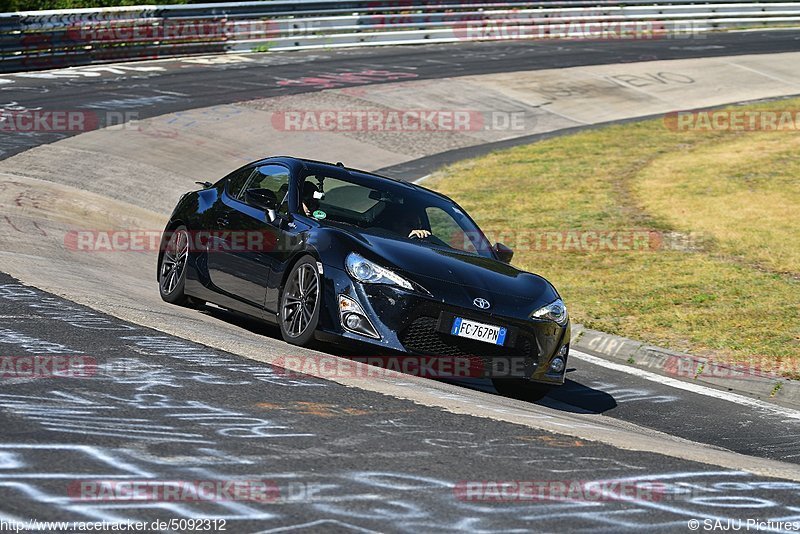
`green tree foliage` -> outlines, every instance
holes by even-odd
[[[93,7],[105,7],[135,5],[160,4],[175,4],[192,3],[185,0],[76,0],[0,0],[0,11],[5,13],[19,11],[28,11],[58,9],[88,8]]]

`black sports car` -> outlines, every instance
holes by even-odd
[[[551,386],[563,384],[569,348],[570,324],[567,311],[556,290],[545,278],[509,266],[513,251],[501,244],[491,245],[474,221],[453,200],[420,186],[332,164],[289,157],[271,157],[246,165],[215,183],[181,197],[166,227],[159,254],[157,275],[162,299],[174,304],[199,305],[207,302],[278,325],[286,342],[305,346],[314,341],[352,343],[381,354],[398,354],[438,358],[464,358],[479,365],[501,393],[539,399]]]

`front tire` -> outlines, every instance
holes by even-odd
[[[321,281],[315,259],[310,256],[305,256],[294,265],[286,280],[281,295],[279,310],[279,325],[283,339],[289,343],[300,346],[308,346],[313,342],[315,331],[319,322],[321,302]]]
[[[159,271],[159,287],[161,298],[168,303],[179,305],[186,305],[189,300],[184,291],[189,250],[189,235],[186,226],[179,226],[173,230],[163,254]]]
[[[544,398],[551,389],[550,385],[533,382],[525,379],[517,378],[494,378],[492,382],[497,392],[504,396],[530,402],[535,402]]]

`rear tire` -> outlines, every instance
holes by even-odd
[[[189,250],[189,235],[186,226],[179,226],[173,230],[164,251],[159,269],[159,289],[162,300],[172,304],[181,305],[186,305],[189,300],[184,291]]]
[[[552,387],[550,385],[533,382],[525,379],[503,378],[494,378],[492,382],[497,392],[504,396],[530,402],[535,402],[540,400],[545,397]]]
[[[321,278],[318,271],[316,260],[310,256],[304,256],[292,268],[281,292],[278,321],[283,339],[291,344],[307,347],[313,344],[316,329],[318,325],[321,305]]]

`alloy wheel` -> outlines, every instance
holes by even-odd
[[[300,265],[292,274],[285,288],[282,310],[282,319],[285,332],[292,337],[299,337],[305,332],[312,320],[319,294],[319,285],[316,271],[313,265],[305,263]]]
[[[183,277],[188,257],[189,247],[189,242],[188,233],[184,230],[176,230],[172,235],[165,249],[161,270],[160,284],[162,292],[167,295],[172,293]]]

